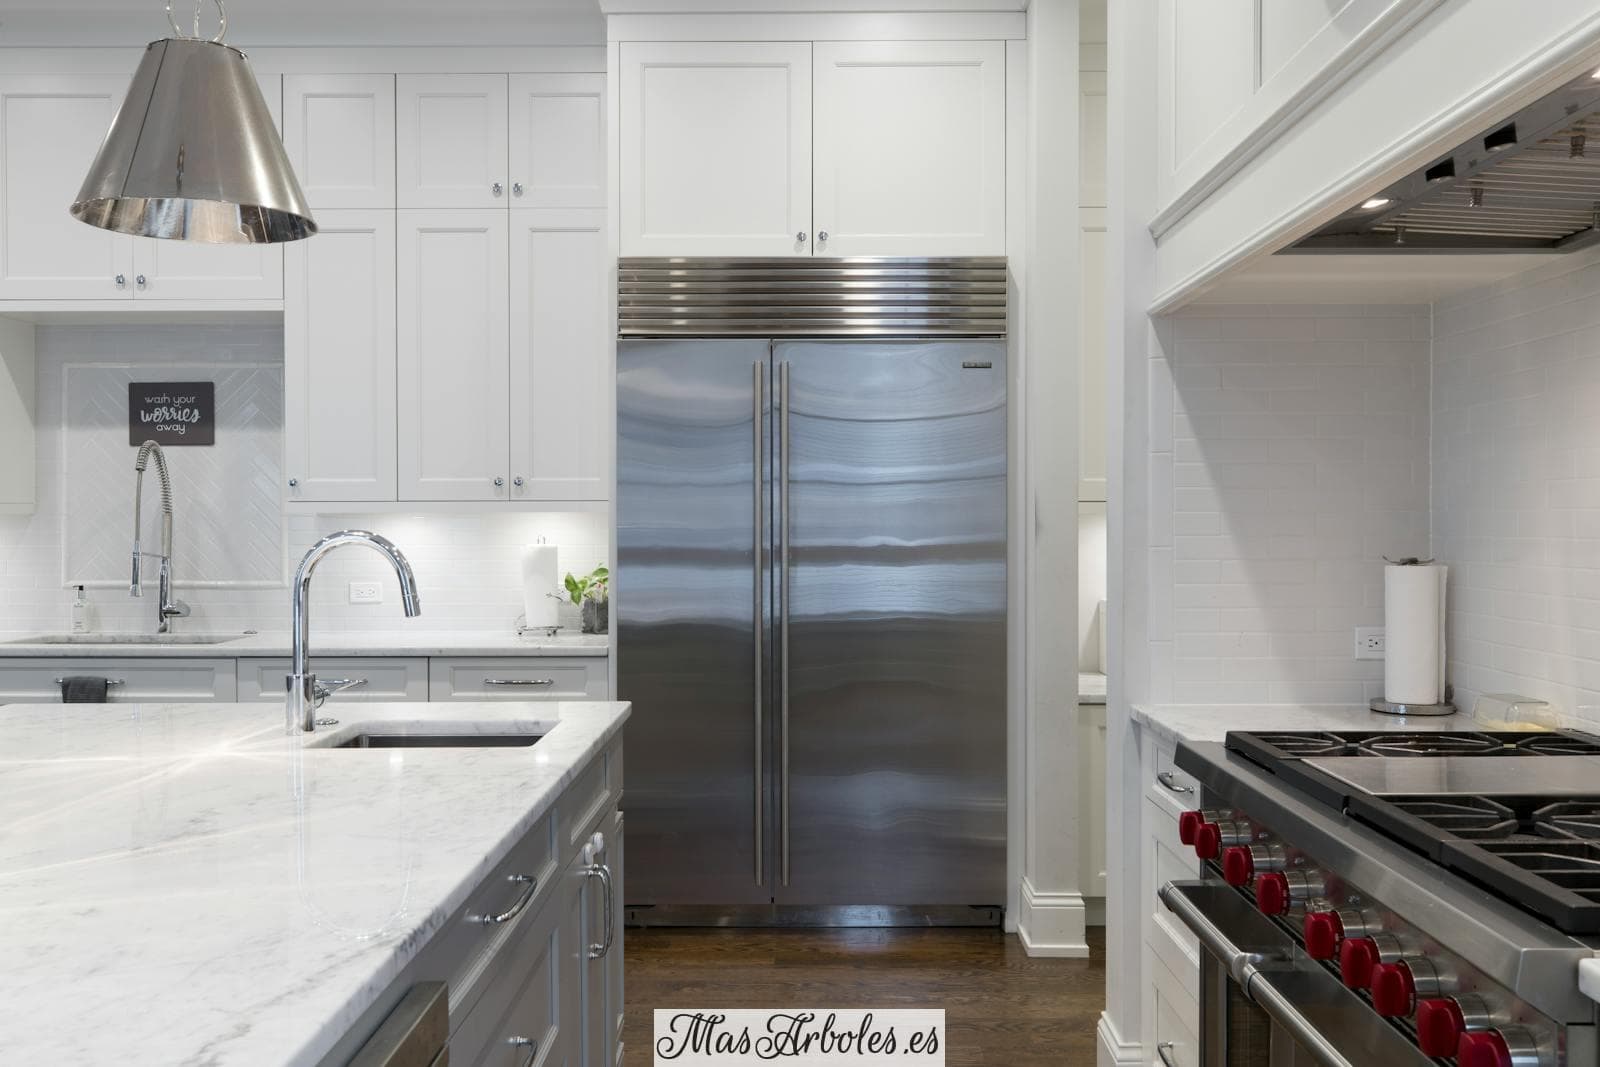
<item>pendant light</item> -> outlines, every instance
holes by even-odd
[[[109,230],[141,236],[210,243],[279,243],[309,237],[318,231],[244,53],[222,42],[227,23],[223,0],[214,0],[220,22],[215,38],[203,39],[198,28],[203,0],[197,0],[193,35],[185,35],[175,22],[170,0],[165,7],[175,35],[149,44],[124,100],[70,211],[79,220]]]

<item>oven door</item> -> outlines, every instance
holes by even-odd
[[[1224,884],[1207,881],[1168,882],[1160,889],[1160,899],[1201,942],[1201,1067],[1373,1067],[1425,1067],[1436,1062],[1423,1055],[1409,1037],[1378,1015],[1362,997],[1346,988],[1330,970],[1306,956],[1285,928],[1257,911],[1243,894]]]

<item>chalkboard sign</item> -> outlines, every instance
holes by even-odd
[[[164,446],[179,445],[213,445],[215,441],[214,382],[139,383],[129,383],[129,445],[138,446],[151,439]]]

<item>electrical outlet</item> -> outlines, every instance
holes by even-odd
[[[380,582],[371,582],[351,581],[349,585],[349,604],[379,604],[383,602],[382,586]]]
[[[1355,627],[1355,658],[1359,660],[1384,660],[1386,648],[1385,630],[1381,627]]]

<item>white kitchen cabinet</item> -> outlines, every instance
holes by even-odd
[[[283,129],[286,150],[302,189],[319,221],[322,209],[395,208],[396,133],[395,76],[389,75],[310,74],[283,77],[284,118]]]
[[[121,299],[133,297],[133,246],[131,238],[79,222],[68,211],[124,97],[129,78],[121,75],[0,75],[0,299]]]
[[[1078,704],[1077,743],[1080,826],[1080,845],[1079,884],[1084,897],[1104,899],[1107,893],[1106,798],[1107,719],[1105,704]]]
[[[503,500],[507,498],[508,428],[508,212],[492,210],[399,211],[398,216],[398,353],[399,497],[403,500]],[[526,411],[519,417],[538,418],[540,412]]]
[[[1147,1053],[1165,1044],[1174,1063],[1194,1067],[1199,1063],[1197,1035],[1199,1031],[1199,944],[1191,932],[1158,900],[1159,887],[1167,881],[1193,879],[1201,876],[1203,864],[1178,840],[1178,815],[1198,804],[1198,783],[1174,765],[1175,745],[1142,729],[1135,734],[1141,765],[1137,781],[1143,783],[1142,794],[1127,798],[1139,805],[1141,832],[1138,909],[1141,934],[1140,961],[1143,977],[1142,1041]]]
[[[605,208],[607,203],[605,74],[514,74],[509,77],[509,148],[510,206],[514,208]]]
[[[336,680],[360,680],[363,684],[330,695],[329,702],[424,701],[428,700],[428,662],[422,658],[384,657],[326,657],[313,655],[311,666],[320,683],[329,684]],[[291,659],[279,657],[241,659],[237,661],[238,687],[237,702],[283,703],[286,693],[286,679],[291,669]]]
[[[136,299],[173,300],[277,300],[283,297],[284,246],[280,244],[215,244],[128,236],[133,245],[133,291]]]
[[[386,210],[339,210],[318,212],[320,232],[314,239],[292,243],[287,252],[285,313],[285,459],[287,499],[310,501],[395,501],[397,486],[396,394],[396,213]]]
[[[433,658],[429,665],[429,699],[435,702],[501,700],[609,700],[607,660],[603,657],[580,657],[568,658],[540,657],[536,658]]]
[[[608,284],[609,276],[604,209],[513,210],[511,255],[510,444],[511,500],[606,500],[610,493],[611,420],[611,376]]]
[[[398,75],[396,87],[396,197],[399,208],[470,208],[505,207],[508,202],[508,80],[505,74],[432,74],[424,75]]]
[[[812,185],[811,44],[803,42],[709,43],[622,43],[621,47],[620,242],[622,255],[807,255],[811,248]]]
[[[82,675],[109,678],[112,683],[108,690],[108,703],[165,702],[232,702],[237,698],[235,659],[214,659],[47,657],[0,659],[0,704],[23,703],[60,703],[61,697],[59,678]]]
[[[586,876],[583,891],[582,942],[583,1063],[606,1067],[620,1063],[623,1014],[623,899],[621,893],[624,882],[623,855],[623,813],[614,809],[601,820],[599,851],[591,850],[586,858],[609,869],[613,891],[608,893],[599,877]],[[598,955],[591,955],[590,947],[600,945],[606,950]],[[609,912],[610,945],[605,942]]]
[[[0,317],[0,514],[32,514],[36,505],[36,432],[37,410],[35,326],[31,323]]]
[[[1005,46],[1001,41],[819,42],[813,45],[815,108],[813,145],[815,254],[848,256],[947,255],[999,255],[1005,253]]]

